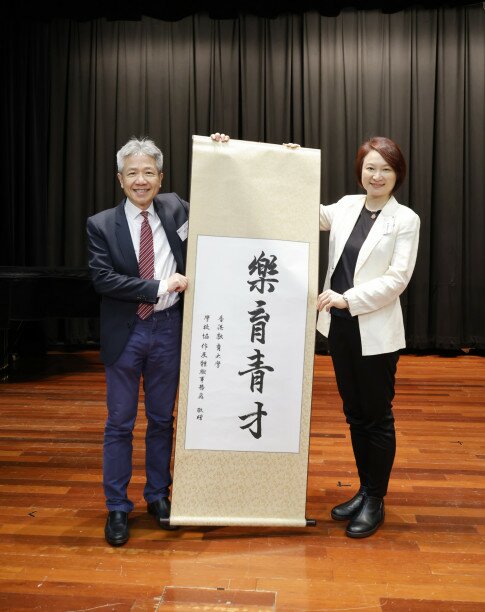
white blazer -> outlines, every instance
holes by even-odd
[[[417,214],[391,197],[380,213],[362,246],[357,259],[354,275],[354,287],[345,292],[351,315],[358,317],[363,356],[393,352],[406,346],[402,313],[399,297],[409,283],[415,264],[418,246],[420,221]],[[335,204],[320,207],[320,230],[330,230],[329,247],[329,263],[323,290],[330,288],[330,280],[347,241],[365,203],[365,195],[351,195],[344,197]],[[328,337],[331,315],[324,310],[319,313],[317,328],[323,335]]]

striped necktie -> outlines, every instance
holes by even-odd
[[[148,211],[144,211],[140,214],[144,217],[141,226],[139,257],[139,274],[142,279],[154,279],[154,257],[153,234],[148,219]],[[140,319],[147,319],[154,311],[154,304],[142,302],[138,305],[137,314]]]

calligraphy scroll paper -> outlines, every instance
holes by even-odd
[[[311,149],[291,150],[283,146],[232,140],[228,143],[215,143],[209,138],[195,136],[193,146],[191,197],[187,266],[190,289],[186,290],[171,520],[172,524],[213,525],[306,525],[305,513],[318,268],[320,151]]]

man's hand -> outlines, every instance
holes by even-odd
[[[329,289],[322,292],[318,297],[317,304],[317,308],[320,312],[325,308],[326,311],[329,312],[332,306],[338,309],[344,309],[348,308],[348,304],[342,295]]]
[[[188,284],[188,278],[178,273],[175,273],[167,279],[167,288],[168,292],[177,292],[181,293],[187,288]]]
[[[220,142],[224,143],[229,141],[230,139],[230,137],[228,135],[221,133],[218,132],[214,134],[211,134],[211,138],[213,141]]]

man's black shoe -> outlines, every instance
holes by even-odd
[[[354,497],[347,501],[334,507],[331,511],[331,516],[333,520],[340,521],[349,520],[355,516],[361,508],[364,502],[365,493],[361,487]]]
[[[383,498],[377,497],[366,496],[361,509],[355,517],[349,523],[346,530],[346,535],[353,538],[364,538],[374,534],[384,521],[385,512],[384,511],[384,502]]]
[[[154,516],[159,527],[166,530],[176,530],[180,528],[174,525],[170,525],[169,518],[170,520],[170,513],[171,505],[169,499],[166,497],[147,504],[147,509],[148,513]]]
[[[128,518],[128,514],[129,513],[117,510],[109,511],[105,527],[105,538],[108,543],[113,546],[120,546],[126,543],[129,539]]]

